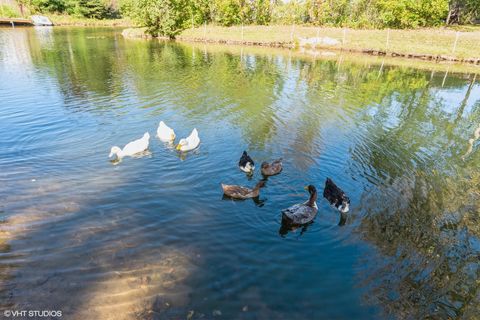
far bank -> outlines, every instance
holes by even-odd
[[[438,61],[447,61],[480,64],[480,52],[477,47],[480,42],[480,27],[444,28],[435,28],[408,30],[394,30],[390,29],[376,30],[360,30],[344,28],[335,28],[289,25],[255,26],[239,26],[225,27],[210,25],[205,25],[184,30],[176,39],[186,41],[249,45],[292,48],[300,47],[366,53],[372,55],[380,55]],[[127,37],[148,37],[140,27],[135,29],[127,29],[122,33]]]

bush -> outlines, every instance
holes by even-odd
[[[108,9],[105,3],[101,0],[67,0],[66,7],[66,12],[69,14],[81,17],[100,19],[107,17],[109,13]]]
[[[448,0],[378,0],[377,5],[380,15],[380,20],[384,27],[401,28],[411,28],[431,26],[437,26],[444,23],[448,13]]]
[[[0,4],[0,17],[12,18],[19,17],[20,17],[20,14],[15,10],[11,7],[7,5],[4,5]]]
[[[125,0],[121,7],[122,13],[132,18],[135,22],[141,26],[146,27],[146,32],[154,37],[159,36],[165,36],[173,38],[178,34],[185,29],[186,24],[191,16],[191,2],[187,0]]]

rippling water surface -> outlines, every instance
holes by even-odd
[[[0,291],[2,308],[16,310],[61,310],[67,319],[222,319],[292,319],[453,318],[474,319],[480,313],[480,250],[479,175],[480,76],[420,70],[376,64],[362,58],[315,60],[280,51],[129,40],[121,38],[120,30],[61,28],[0,29]],[[351,198],[351,210],[345,221],[321,198],[315,222],[303,229],[281,231],[280,209],[307,199],[302,186],[313,183],[321,192],[326,177],[332,177]],[[284,172],[269,179],[258,201],[234,201],[223,198],[219,183],[253,186],[261,177],[258,171],[251,179],[237,169],[237,162],[244,149],[258,162],[280,157],[284,158]],[[185,136],[196,126],[203,142],[197,151],[181,156],[154,137],[160,119],[176,129],[177,137]],[[110,148],[141,137],[146,130],[151,134],[150,154],[138,159],[127,158],[117,166],[107,161]]]

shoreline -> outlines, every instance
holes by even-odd
[[[390,52],[367,48],[363,49],[356,49],[340,47],[326,46],[316,46],[313,48],[305,47],[314,50],[332,50],[337,52],[358,53],[374,56],[384,56],[394,58],[400,57],[398,58],[414,59],[435,62],[447,62],[462,63],[480,65],[480,58],[459,58],[451,56],[442,55],[426,54],[408,53]],[[260,41],[224,40],[220,39],[216,40],[212,39],[194,38],[180,36],[175,39],[177,40],[187,42],[207,43],[212,44],[236,45],[259,46],[266,47],[291,49],[300,48],[293,42],[274,42]]]
[[[367,54],[375,56],[386,56],[437,62],[449,62],[471,64],[476,65],[480,64],[480,52],[477,47],[480,42],[480,26],[465,26],[450,28],[432,28],[401,30],[397,29],[357,29],[293,25],[271,25],[265,26],[253,25],[224,27],[213,25],[204,25],[184,30],[177,38],[183,41],[241,45],[247,45],[271,47],[316,49]]]

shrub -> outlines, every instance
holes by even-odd
[[[0,4],[0,17],[14,18],[20,16],[18,12],[11,7],[7,5]]]

